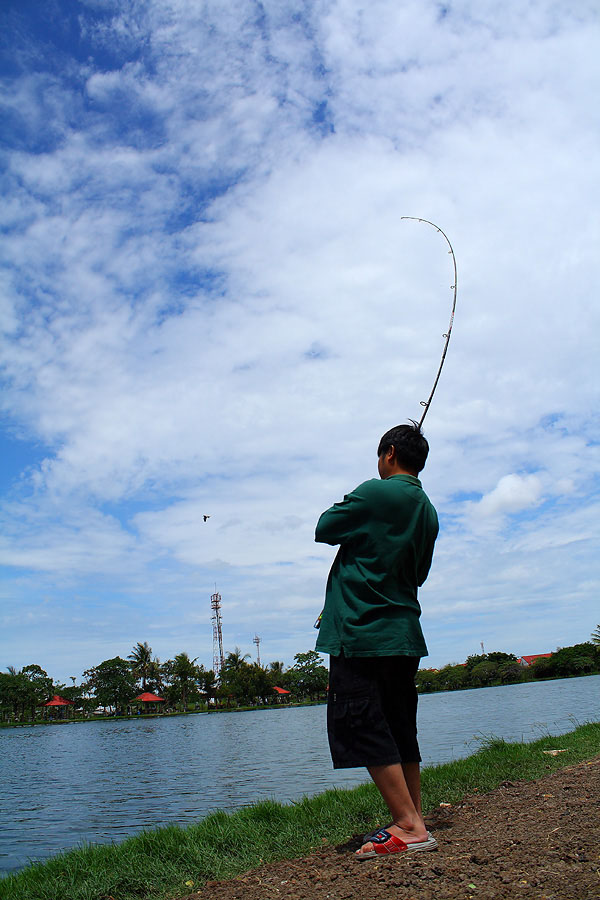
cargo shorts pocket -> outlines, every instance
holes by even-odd
[[[352,767],[366,765],[376,754],[377,736],[381,726],[381,721],[376,700],[367,694],[353,695],[338,695],[331,697],[328,709],[328,738],[334,767]]]
[[[332,708],[333,718],[336,726],[352,728],[363,728],[368,726],[369,720],[373,719],[372,708],[372,697],[366,694],[354,696],[345,696],[337,694],[333,699]]]

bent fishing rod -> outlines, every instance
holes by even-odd
[[[448,329],[442,336],[445,340],[439,365],[431,391],[427,400],[419,402],[424,409],[419,422],[412,420],[418,429],[420,431],[426,415],[429,409],[441,375],[441,373],[445,360],[453,326],[457,297],[457,267],[455,254],[451,243],[447,235],[438,225],[431,221],[421,217],[407,216],[401,216],[400,220],[410,220],[424,223],[436,229],[444,238],[449,248],[448,252],[451,256],[453,265],[454,275],[453,284],[449,287],[453,292],[453,298],[450,319]],[[320,626],[323,614],[323,610],[313,625],[317,630]],[[204,521],[211,517],[205,514]]]
[[[442,335],[445,340],[440,363],[437,372],[430,394],[426,401],[420,401],[420,405],[424,408],[422,415],[418,423],[411,419],[420,431],[422,424],[429,408],[434,394],[438,384],[445,359],[453,325],[457,298],[457,268],[456,259],[452,245],[449,239],[443,230],[433,222],[420,217],[402,216],[401,219],[419,221],[434,227],[443,236],[447,243],[449,248],[448,252],[452,257],[454,273],[454,279],[453,283],[450,287],[453,292],[453,299],[449,324],[447,332]],[[314,624],[314,628],[319,629],[322,620],[323,612],[322,610]]]
[[[435,228],[443,237],[446,241],[449,248],[448,252],[452,258],[454,273],[454,283],[449,287],[453,292],[453,299],[449,326],[447,332],[442,335],[445,341],[439,366],[430,394],[426,401],[420,401],[420,405],[424,408],[422,415],[418,423],[414,422],[420,430],[425,417],[428,411],[434,394],[438,384],[445,359],[453,325],[457,298],[457,268],[456,259],[452,245],[449,239],[445,233],[439,226],[432,222],[421,217],[405,216],[399,217],[404,220],[412,220],[425,223]]]

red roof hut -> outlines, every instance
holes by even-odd
[[[279,703],[285,700],[289,699],[289,697],[284,695],[290,695],[290,691],[274,685],[273,690],[280,696],[277,698]]]
[[[65,699],[58,695],[54,695],[51,700],[42,705],[45,707],[54,708],[56,712],[56,708],[60,708],[61,715],[64,714],[65,709],[71,706],[75,705],[74,701],[70,701]]]
[[[165,702],[166,699],[149,692],[144,692],[135,698],[134,702],[139,702],[145,704],[153,704],[155,705],[161,702]],[[146,706],[144,711],[148,712],[148,708]]]

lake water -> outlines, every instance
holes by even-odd
[[[332,771],[325,730],[325,705],[138,720],[104,720],[99,722],[4,729],[0,731],[0,871],[15,871],[31,860],[42,859],[84,841],[103,843],[118,841],[147,827],[192,823],[217,809],[233,809],[269,797],[284,803],[334,787],[351,787],[367,779],[365,769]],[[475,751],[483,739],[493,736],[512,741],[532,741],[546,734],[558,735],[588,721],[600,721],[600,675],[587,677],[456,692],[421,695],[419,703],[419,735],[424,766],[461,758]]]

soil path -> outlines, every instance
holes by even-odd
[[[438,840],[439,850],[427,853],[407,854],[358,862],[351,854],[360,844],[358,836],[344,845],[318,851],[308,857],[269,864],[228,881],[208,882],[201,891],[179,900],[277,900],[427,900],[509,900],[600,900],[600,756],[590,761],[554,772],[534,782],[507,782],[489,794],[468,796],[458,805],[437,809],[426,821]]]

